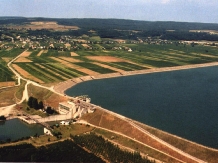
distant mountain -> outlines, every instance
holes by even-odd
[[[23,19],[25,17],[21,17],[17,16],[18,17],[14,16],[3,16],[5,17],[0,17],[0,20],[4,20],[13,19]]]

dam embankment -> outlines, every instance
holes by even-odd
[[[135,120],[181,137],[213,148],[218,148],[217,139],[218,132],[216,125],[218,122],[216,117],[217,113],[218,101],[217,103],[218,95],[217,91],[218,89],[218,67],[216,67],[217,63],[207,64],[208,65],[203,64],[199,66],[183,66],[175,69],[175,67],[155,70],[151,71],[156,73],[152,73],[148,70],[147,75],[141,75],[147,71],[138,71],[136,75],[132,76],[133,74],[123,77],[115,78],[116,74],[111,75],[109,78],[100,80],[92,80],[95,79],[101,79],[101,76],[82,79],[80,79],[80,84],[75,83],[75,86],[66,91],[66,94],[70,96],[76,96],[84,94],[88,94],[91,98],[93,103],[107,109]],[[172,71],[174,70],[181,70],[179,71]],[[120,76],[124,76],[121,73]],[[164,71],[164,73],[159,73]]]

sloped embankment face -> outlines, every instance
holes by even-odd
[[[83,119],[92,124],[100,127],[108,129],[115,132],[118,132],[131,138],[137,141],[139,141],[145,144],[162,152],[175,158],[175,162],[194,162],[198,162],[194,160],[193,160],[187,156],[180,153],[174,149],[170,148],[170,147],[163,143],[161,143],[151,136],[152,135],[147,134],[133,126],[131,124],[124,120],[108,113],[101,110],[96,110],[96,112],[92,114],[88,114],[83,117]],[[208,155],[209,157],[213,157],[213,161],[214,160],[218,159],[216,157],[212,155]],[[197,146],[192,147],[197,149],[194,149],[198,152]],[[208,157],[204,157],[204,159],[208,159]],[[181,141],[178,139],[174,141]],[[169,134],[169,138],[170,140],[170,136]],[[209,153],[207,152],[205,151],[205,153]]]

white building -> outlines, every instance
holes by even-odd
[[[76,107],[74,103],[69,101],[67,102],[65,102],[59,103],[59,113],[62,114],[68,114],[69,113],[73,116],[77,110],[76,111]]]

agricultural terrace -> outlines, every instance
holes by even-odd
[[[46,50],[36,49],[38,50],[22,50],[20,49],[0,50],[0,67],[2,72],[0,79],[2,81],[6,81],[13,80],[13,74],[6,68],[6,64],[11,58],[21,54],[21,57],[14,62],[12,66],[22,75],[26,78],[33,80],[39,83],[54,83],[70,79],[88,75],[92,76],[109,73],[131,71],[155,68],[176,66],[194,64],[206,63],[218,61],[217,47],[198,45],[163,44],[162,45],[144,44],[124,44],[120,43],[106,44],[85,44],[77,44],[83,47],[76,50],[63,50],[59,51],[50,49]],[[94,45],[96,48],[97,46],[102,47],[94,49]],[[133,51],[128,51],[129,48]]]
[[[14,74],[7,68],[7,63],[14,58],[20,54],[25,50],[22,49],[14,48],[10,48],[5,50],[0,50],[0,82],[6,82],[10,81],[8,82],[14,81],[14,76],[13,78]]]

